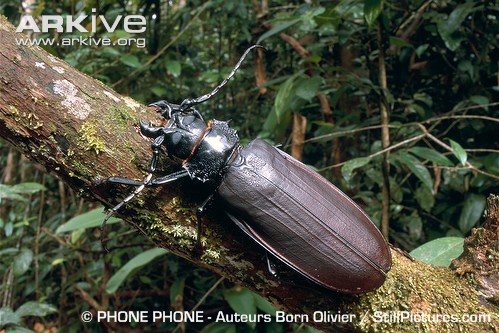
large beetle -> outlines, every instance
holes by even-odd
[[[180,105],[162,101],[150,104],[168,120],[167,125],[156,127],[140,121],[141,134],[153,139],[150,172],[142,182],[120,177],[109,177],[110,182],[138,186],[134,192],[109,212],[103,224],[124,204],[130,200],[146,186],[158,186],[186,177],[209,183],[216,189],[214,193],[229,218],[273,257],[315,283],[328,289],[353,294],[371,291],[382,285],[391,266],[391,256],[388,244],[366,214],[347,196],[323,177],[289,155],[257,138],[245,147],[240,145],[237,133],[224,121],[213,120],[206,122],[194,106],[208,100],[222,88],[235,73],[250,50],[259,46],[255,45],[247,50],[226,79],[210,93],[195,99],[186,99]],[[182,159],[182,171],[153,179],[160,153],[160,146],[165,146],[169,156]],[[211,196],[198,208],[198,226],[202,213]]]

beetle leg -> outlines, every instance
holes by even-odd
[[[156,137],[151,145],[152,151],[153,151],[153,155],[151,159],[149,170],[151,173],[155,172],[157,164],[158,158],[159,160],[160,147],[163,142],[164,142],[165,137],[166,136],[163,135]]]
[[[267,269],[269,273],[270,274],[275,278],[279,278],[279,274],[278,273],[277,268],[274,262],[273,263],[269,257],[269,256],[268,252],[265,253],[266,259]]]
[[[153,173],[148,174],[142,182],[126,178],[120,177],[111,177],[107,180],[110,182],[134,186],[139,186],[135,191],[114,207],[110,210],[104,219],[101,226],[101,242],[104,249],[109,252],[106,246],[106,241],[104,238],[105,233],[104,231],[106,224],[110,217],[114,215],[122,206],[134,198],[138,194],[146,187],[151,186],[157,186],[165,184],[179,179],[183,177],[188,176],[188,172],[186,170],[182,170],[165,176],[154,179],[152,179]]]
[[[188,171],[182,170],[168,175],[152,179],[146,184],[143,183],[143,181],[134,180],[122,177],[109,177],[107,181],[109,182],[126,185],[133,186],[143,186],[141,185],[150,186],[159,186],[179,179],[183,177],[188,176]]]
[[[300,277],[295,275],[294,272],[289,270],[290,269],[278,261],[273,261],[275,260],[270,253],[266,251],[265,253],[267,270],[270,275],[274,278],[280,281],[294,285],[302,287],[309,288],[308,280],[304,280],[300,279]]]
[[[150,181],[153,175],[152,173],[149,173],[143,181],[141,185],[131,194],[127,197],[121,202],[110,210],[104,219],[101,225],[101,243],[103,247],[106,252],[110,252],[109,251],[106,245],[105,232],[106,224],[110,217],[114,215],[122,206],[128,202],[133,199],[133,197],[140,193],[146,186]]]
[[[213,193],[209,195],[197,209],[196,213],[197,219],[197,249],[201,254],[202,252],[202,245],[201,238],[203,233],[202,226],[202,220],[205,215],[207,206],[211,204],[214,197]]]
[[[165,176],[159,177],[155,179],[152,179],[148,185],[153,186],[157,186],[165,184],[171,182],[175,181],[186,176],[188,176],[188,172],[186,170],[182,170],[170,174]]]
[[[141,186],[143,183],[143,181],[139,181],[126,178],[122,177],[113,177],[115,176],[108,178],[107,181],[113,183],[122,184],[132,186]]]

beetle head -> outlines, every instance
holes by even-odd
[[[154,108],[156,112],[160,113],[165,119],[170,119],[172,118],[172,114],[176,113],[180,111],[180,105],[174,104],[169,102],[165,100],[161,100],[150,104],[148,106]]]
[[[199,112],[192,107],[186,112],[182,112],[179,105],[162,100],[148,105],[154,107],[164,118],[168,119],[168,123],[163,127],[157,127],[149,125],[140,121],[140,127],[142,134],[160,141],[167,149],[169,155],[183,159],[187,158],[191,153],[194,147],[204,134],[208,126]],[[163,137],[160,139],[156,138]]]

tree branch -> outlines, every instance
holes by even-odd
[[[121,96],[101,83],[81,73],[37,47],[18,46],[15,39],[24,37],[15,33],[13,27],[1,17],[0,27],[0,135],[33,160],[39,163],[89,199],[99,201],[108,207],[120,201],[130,190],[102,182],[112,174],[141,180],[146,173],[151,154],[149,143],[138,134],[135,127],[139,118],[153,121],[155,114],[129,98]],[[204,235],[205,251],[200,258],[194,250],[196,242],[195,205],[185,201],[187,191],[181,182],[180,186],[166,186],[157,191],[146,191],[144,200],[133,201],[122,210],[123,219],[141,230],[157,245],[256,291],[284,310],[292,313],[311,314],[315,311],[340,311],[354,316],[353,320],[346,323],[308,322],[330,332],[342,329],[353,332],[404,331],[421,329],[455,331],[459,328],[466,331],[494,330],[498,322],[472,323],[439,322],[435,323],[377,322],[374,311],[400,311],[425,312],[429,314],[449,314],[484,313],[494,316],[494,307],[476,295],[473,284],[467,278],[460,278],[450,269],[431,266],[409,259],[398,251],[392,251],[393,266],[384,285],[377,291],[358,296],[343,295],[277,280],[268,273],[265,266],[265,253],[250,241],[217,210],[206,222]]]

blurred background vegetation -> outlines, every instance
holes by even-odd
[[[462,251],[462,240],[481,220],[487,194],[498,193],[499,175],[498,96],[499,92],[498,9],[497,1],[393,1],[371,0],[338,1],[196,0],[166,1],[111,0],[31,1],[3,0],[0,10],[16,27],[22,15],[71,15],[90,14],[93,7],[110,22],[120,15],[139,14],[147,18],[147,32],[132,36],[119,27],[111,34],[99,23],[93,38],[143,38],[145,46],[43,46],[46,50],[118,91],[143,103],[164,99],[175,102],[207,93],[227,75],[246,48],[257,43],[267,48],[253,53],[228,85],[216,97],[199,107],[205,118],[231,119],[244,144],[257,136],[282,145],[284,149],[320,172],[357,201],[394,245],[411,252],[431,263],[446,266]],[[117,329],[111,324],[82,323],[79,314],[86,310],[184,310],[201,309],[208,313],[236,311],[240,313],[273,312],[261,298],[181,259],[157,249],[141,235],[123,223],[113,224],[111,236],[112,253],[104,254],[100,246],[98,225],[102,218],[102,208],[81,199],[80,195],[0,140],[0,280],[0,328],[9,327],[8,332],[44,331],[93,332]],[[213,324],[139,323],[129,326],[119,325],[121,330],[197,332],[310,332],[310,328],[289,324]],[[49,33],[35,33],[32,38],[90,37],[91,33]]]

